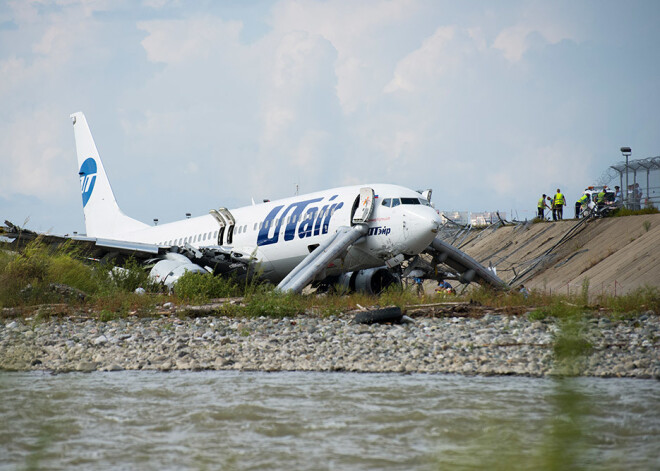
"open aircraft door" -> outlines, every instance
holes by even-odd
[[[212,208],[209,212],[215,219],[218,223],[220,227],[218,234],[217,243],[218,245],[222,245],[222,242],[226,225],[227,225],[227,223],[223,216],[216,210]]]
[[[229,210],[223,206],[217,210],[214,209],[210,210],[210,214],[214,217],[219,224],[220,225],[220,229],[218,237],[218,245],[231,245],[233,236],[233,231],[235,224],[235,219]],[[226,239],[227,240],[223,241],[223,236],[226,232]]]
[[[374,206],[374,190],[371,188],[360,188],[360,197],[358,206],[355,211],[352,220],[352,225],[361,224],[366,224],[371,216]]]
[[[226,245],[231,245],[233,241],[233,232],[235,224],[235,220],[233,216],[229,210],[225,207],[218,208],[219,213],[223,215],[225,219],[228,223],[228,226],[226,230],[226,236],[225,241]]]

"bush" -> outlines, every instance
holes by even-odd
[[[250,296],[246,301],[245,315],[256,317],[262,316],[271,317],[289,317],[304,312],[305,308],[302,296],[291,292],[283,293],[277,290],[265,291],[263,290]]]
[[[61,292],[52,289],[52,284],[62,284],[88,294],[96,293],[99,287],[98,281],[94,275],[92,268],[75,258],[76,251],[70,246],[66,244],[57,249],[53,249],[38,241],[34,241],[26,246],[20,254],[5,253],[0,260],[0,304],[8,306],[15,306],[27,303],[43,303],[70,300]]]
[[[215,276],[210,273],[206,274],[187,272],[175,283],[173,290],[175,295],[180,298],[188,301],[197,302],[206,302],[214,298],[221,298],[226,297],[239,296],[241,292],[239,285],[234,279],[221,276]]]
[[[101,265],[98,269],[108,271],[110,280],[115,287],[122,291],[133,292],[140,287],[150,292],[156,292],[160,291],[160,285],[152,280],[149,276],[149,273],[140,262],[131,257],[125,263],[123,267],[116,267],[110,268],[105,265]],[[100,274],[101,278],[104,275]]]

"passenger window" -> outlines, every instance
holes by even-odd
[[[257,229],[257,223],[254,223],[253,230],[256,231]]]
[[[392,201],[392,207],[396,207],[396,206],[400,205],[401,202],[400,202],[399,198],[393,198]]]
[[[248,231],[247,230],[248,226],[246,225],[243,226],[243,231],[244,233]]]

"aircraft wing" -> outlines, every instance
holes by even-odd
[[[81,249],[84,255],[91,259],[98,260],[107,260],[116,265],[120,265],[127,259],[131,257],[147,264],[155,263],[172,258],[172,254],[181,254],[185,258],[174,258],[174,265],[187,266],[189,269],[191,264],[204,268],[208,267],[216,274],[227,275],[231,274],[240,278],[248,273],[252,258],[247,254],[234,251],[231,247],[213,246],[195,248],[186,243],[184,247],[174,246],[161,246],[153,244],[97,238],[75,235],[55,235],[40,233],[19,227],[6,220],[4,226],[0,226],[0,236],[10,240],[9,245],[14,248],[19,249],[24,247],[32,241],[39,240],[46,244],[55,246],[70,244]]]
[[[55,235],[37,232],[22,228],[5,220],[5,226],[0,226],[0,236],[11,240],[10,244],[14,247],[19,248],[25,247],[29,243],[38,239],[49,245],[60,245],[68,243],[81,248],[92,258],[100,259],[109,255],[128,257],[132,256],[138,259],[147,259],[168,252],[170,248],[151,244],[104,239],[75,235]]]

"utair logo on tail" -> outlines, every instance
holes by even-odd
[[[81,188],[83,203],[83,207],[85,207],[91,196],[95,184],[97,173],[97,166],[95,160],[92,158],[87,158],[82,165],[79,172]]]

